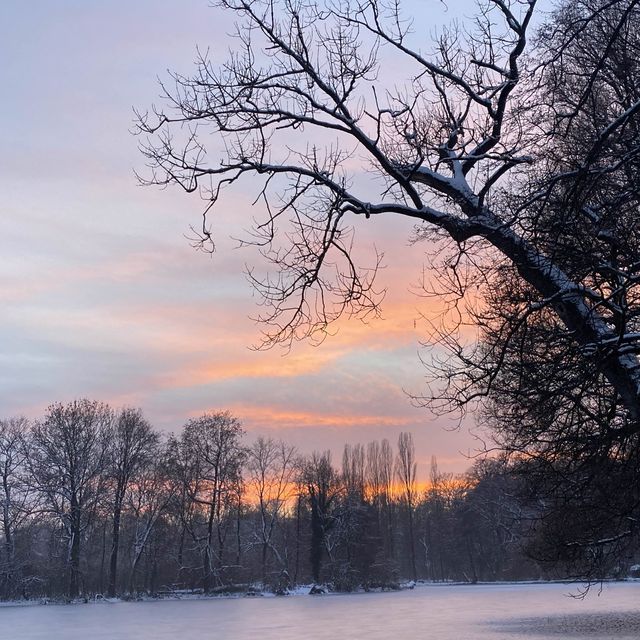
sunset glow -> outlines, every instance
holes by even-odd
[[[380,320],[342,320],[320,347],[296,343],[290,353],[252,351],[262,329],[248,318],[260,311],[242,272],[253,254],[233,248],[250,222],[253,193],[235,193],[213,220],[218,251],[212,256],[194,251],[189,244],[190,226],[199,224],[203,202],[174,190],[140,189],[133,171],[144,171],[135,140],[130,134],[133,106],[145,106],[158,94],[157,76],[164,68],[189,69],[198,45],[226,52],[229,27],[205,2],[173,3],[164,1],[128,4],[126,19],[100,4],[86,3],[59,12],[53,3],[37,2],[37,10],[27,10],[14,2],[2,7],[2,48],[10,47],[13,64],[2,69],[7,94],[0,108],[6,127],[5,141],[14,151],[5,157],[0,180],[3,196],[0,230],[4,241],[0,279],[3,343],[0,397],[4,414],[39,418],[50,402],[86,397],[141,407],[153,423],[166,432],[179,430],[187,418],[209,409],[230,409],[251,433],[268,433],[286,438],[304,450],[329,448],[338,453],[344,442],[364,442],[385,437],[394,442],[401,430],[413,431],[423,475],[429,456],[436,454],[445,470],[462,471],[470,462],[464,455],[476,446],[466,431],[444,431],[451,424],[411,405],[409,395],[424,392],[424,370],[418,358],[426,333],[422,314],[433,314],[436,302],[413,294],[422,272],[424,245],[409,246],[412,224],[385,220],[357,221],[356,240],[364,264],[370,264],[375,248],[385,254],[377,286],[387,290]],[[35,156],[49,168],[35,179],[32,170]]]

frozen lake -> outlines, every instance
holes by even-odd
[[[583,601],[567,597],[577,587],[563,584],[448,586],[422,586],[412,590],[394,593],[171,601],[55,606],[12,606],[0,608],[0,639],[10,640],[327,640],[537,640],[545,638],[640,639],[640,583],[606,584],[600,596],[596,587]]]

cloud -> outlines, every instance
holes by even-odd
[[[132,106],[150,105],[158,94],[156,75],[168,66],[189,73],[197,44],[214,43],[213,57],[226,56],[230,25],[205,3],[145,0],[135,3],[53,3],[36,0],[36,6],[16,3],[4,10],[2,46],[13,63],[0,68],[0,78],[7,90],[0,107],[5,145],[13,151],[0,157],[0,235],[4,238],[0,267],[1,334],[0,403],[5,414],[23,413],[38,418],[49,403],[87,396],[113,403],[141,406],[156,425],[166,431],[178,430],[188,416],[212,408],[229,409],[242,418],[251,433],[278,433],[306,450],[329,447],[338,453],[343,443],[386,437],[395,440],[400,430],[412,430],[425,461],[434,452],[454,466],[467,464],[456,452],[471,446],[464,432],[444,433],[435,417],[412,407],[404,390],[420,391],[423,373],[418,357],[419,341],[424,334],[421,313],[436,306],[408,292],[422,271],[424,246],[407,244],[413,223],[385,216],[355,221],[357,257],[362,264],[371,265],[376,248],[386,253],[378,284],[387,290],[381,319],[367,323],[345,318],[319,348],[297,343],[286,358],[278,350],[255,352],[248,348],[259,337],[259,328],[247,317],[256,313],[255,299],[243,275],[244,262],[254,263],[256,252],[234,250],[235,240],[259,210],[248,208],[259,187],[249,182],[230,194],[212,218],[218,251],[212,256],[194,252],[185,236],[201,220],[203,201],[176,190],[139,189],[132,169],[145,170],[131,134]],[[210,144],[211,159],[217,163],[215,144]]]

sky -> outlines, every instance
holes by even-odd
[[[376,245],[386,253],[379,285],[387,287],[382,319],[364,325],[357,320],[346,322],[319,347],[300,342],[289,352],[252,350],[261,330],[249,317],[257,312],[256,299],[242,272],[247,256],[229,236],[225,216],[250,219],[250,194],[238,194],[222,220],[215,255],[195,252],[188,241],[189,227],[199,223],[203,201],[178,190],[138,186],[134,172],[145,167],[132,131],[133,107],[148,108],[159,95],[158,78],[166,78],[166,69],[190,72],[198,47],[210,49],[213,59],[223,61],[230,44],[231,21],[205,0],[4,0],[0,5],[0,123],[0,303],[0,414],[40,418],[50,403],[88,396],[118,406],[140,406],[158,429],[177,433],[187,419],[208,410],[231,410],[254,438],[258,434],[284,439],[306,452],[331,448],[337,457],[343,444],[385,438],[395,443],[400,431],[413,432],[421,475],[425,475],[432,454],[443,471],[462,472],[478,445],[467,428],[452,429],[454,422],[412,405],[408,394],[425,392],[420,340],[425,337],[419,320],[427,302],[411,293],[423,267],[425,245],[409,246],[410,222],[384,220],[357,230],[364,248]],[[430,26],[472,12],[473,2],[406,1],[414,16]]]

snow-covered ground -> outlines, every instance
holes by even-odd
[[[424,586],[405,591],[337,596],[329,595],[302,597],[225,599],[146,602],[107,602],[74,606],[0,607],[0,639],[5,640],[223,640],[529,640],[548,638],[570,638],[630,640],[640,639],[640,583],[607,583],[600,592],[596,586],[584,599],[570,598],[567,594],[576,593],[575,585],[551,584],[519,584]]]

